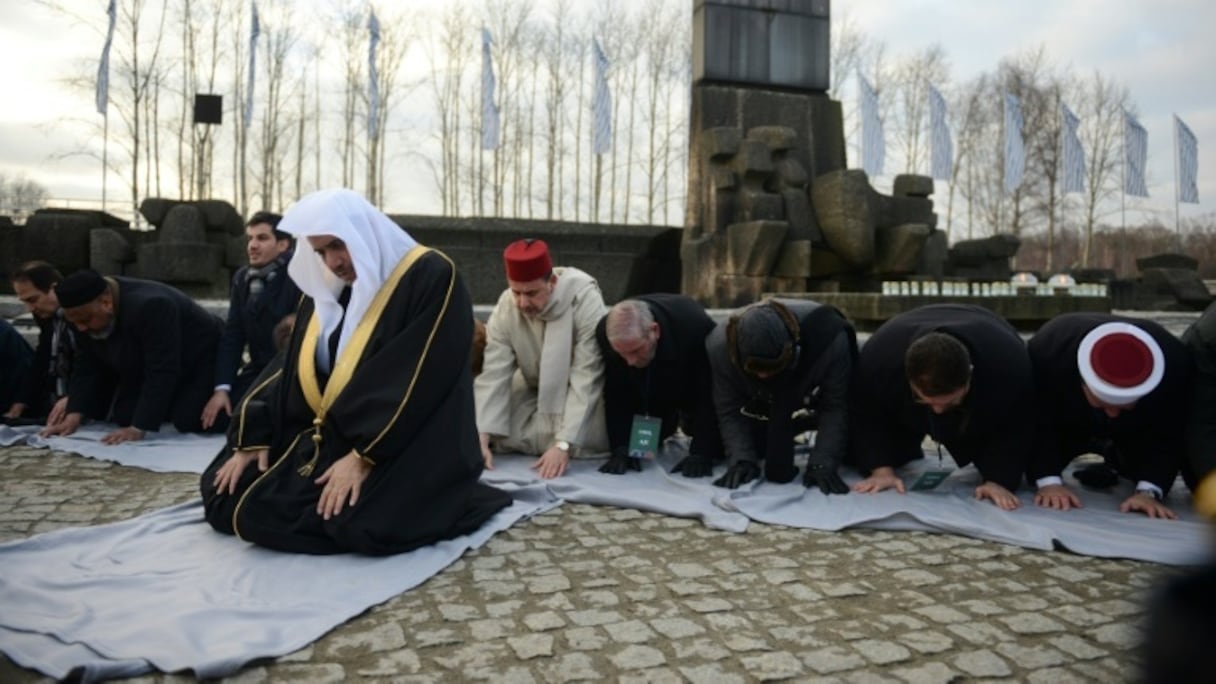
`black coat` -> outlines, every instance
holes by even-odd
[[[1027,473],[1031,482],[1043,477],[1059,475],[1072,459],[1090,450],[1096,440],[1111,440],[1117,453],[1115,465],[1123,476],[1152,483],[1167,492],[1178,473],[1183,460],[1185,427],[1189,409],[1193,365],[1190,353],[1176,337],[1152,321],[1100,313],[1073,313],[1055,317],[1041,328],[1027,344],[1035,373],[1038,443]],[[1132,407],[1113,419],[1088,404],[1082,389],[1083,384],[1077,362],[1077,353],[1083,337],[1096,327],[1109,322],[1129,323],[1148,333],[1161,347],[1165,361],[1165,371],[1160,385]]]
[[[439,252],[425,251],[413,261],[406,261],[382,287],[393,289],[382,311],[365,313],[368,334],[362,347],[351,341],[334,367],[350,371],[325,378],[308,370],[318,344],[325,344],[314,322],[313,299],[304,299],[289,347],[263,371],[235,412],[227,442],[200,480],[207,520],[215,529],[276,550],[320,554],[351,552],[379,555],[398,553],[473,531],[512,500],[508,494],[478,482],[484,467],[479,447],[468,354],[473,330],[472,303],[451,261]],[[326,522],[315,512],[322,488],[314,480],[353,449],[374,464],[357,502]],[[263,474],[255,466],[246,467],[234,496],[214,490],[214,476],[236,449],[269,448],[271,467]],[[313,397],[327,407],[318,412],[309,398],[310,388],[325,398]]]
[[[856,336],[852,327],[838,310],[809,300],[779,300],[799,323],[800,351],[796,365],[764,383],[752,379],[732,360],[726,333],[727,323],[720,324],[705,341],[714,375],[715,404],[725,449],[730,462],[766,460],[766,468],[792,463],[793,439],[799,429],[791,415],[804,408],[815,413],[815,456],[837,463],[844,459],[848,436],[848,403],[849,384],[857,351]],[[759,398],[771,408],[766,422],[743,416],[742,408]]]
[[[242,390],[264,368],[276,354],[273,338],[274,329],[281,319],[295,310],[301,296],[300,291],[288,275],[286,261],[289,255],[279,257],[278,265],[268,276],[260,296],[252,303],[249,298],[248,265],[237,270],[232,279],[227,319],[216,353],[214,385],[228,385],[233,387],[233,400],[239,399]],[[242,356],[248,346],[250,361],[242,368]],[[243,382],[237,384],[238,372]]]
[[[611,348],[606,335],[606,315],[597,325],[596,338],[605,363],[604,401],[609,444],[614,455],[625,455],[628,450],[633,415],[642,414],[662,418],[661,436],[666,439],[681,423],[692,439],[688,452],[716,459],[721,457],[722,449],[712,398],[710,370],[704,340],[715,324],[698,302],[683,295],[659,293],[635,297],[650,307],[660,331],[654,359],[645,369],[632,368]]]
[[[179,431],[198,431],[202,409],[211,393],[216,348],[222,329],[222,322],[180,291],[163,283],[124,277],[106,278],[115,292],[116,311],[113,331],[107,339],[95,339],[86,334],[77,334],[79,351],[70,383],[68,412],[81,412],[88,407],[107,404],[109,388],[114,387],[112,419],[117,424],[152,431],[159,430],[163,422],[172,422]]]
[[[1216,302],[1208,307],[1202,316],[1182,335],[1182,341],[1191,351],[1195,365],[1193,396],[1188,420],[1187,437],[1187,460],[1185,469],[1190,477],[1192,487],[1202,477],[1216,469]]]
[[[1033,441],[1034,419],[1030,362],[1023,341],[1011,324],[986,308],[960,304],[941,304],[919,307],[884,322],[862,348],[851,394],[851,433],[850,460],[865,472],[884,466],[896,467],[923,455],[921,443],[926,433],[946,446],[960,467],[974,462],[984,479],[1014,491],[1020,482]],[[905,373],[905,353],[913,341],[930,332],[943,332],[959,340],[968,350],[973,364],[971,387],[961,405],[940,416],[916,402]]]
[[[34,357],[34,353],[30,346],[18,332],[6,320],[0,319],[0,413],[6,412],[12,403],[22,400],[19,392],[31,371],[31,363]]]

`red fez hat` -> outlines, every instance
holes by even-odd
[[[1118,406],[1131,404],[1154,390],[1164,375],[1164,355],[1159,345],[1147,332],[1129,323],[1111,322],[1096,327],[1083,338],[1078,350],[1078,365],[1083,380],[1092,393],[1103,402]]]
[[[511,243],[504,251],[503,256],[506,273],[509,280],[519,282],[527,282],[547,277],[552,271],[552,264],[546,243],[538,239],[526,239]]]

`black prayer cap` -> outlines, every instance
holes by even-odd
[[[107,288],[106,282],[100,274],[90,269],[86,269],[73,273],[65,278],[55,286],[55,292],[61,307],[66,309],[85,305],[97,299]]]
[[[774,305],[756,305],[748,308],[737,319],[736,341],[737,357],[745,371],[749,373],[764,372],[781,372],[795,359],[797,341],[791,333],[790,326]]]

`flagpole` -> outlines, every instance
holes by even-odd
[[[1177,118],[1175,114],[1175,120],[1173,128],[1174,147],[1175,165],[1174,163],[1175,181],[1175,219],[1176,237],[1178,253],[1183,253],[1183,242],[1180,227],[1180,217],[1179,200],[1181,188],[1180,187],[1180,154]]]
[[[1126,251],[1127,246],[1126,229],[1126,182],[1128,151],[1127,148],[1127,134],[1128,124],[1126,111],[1122,110],[1123,118],[1123,161],[1121,171],[1121,247],[1118,258],[1119,265],[1122,266]]]
[[[107,201],[108,158],[108,106],[103,116],[103,138],[102,181],[101,208],[102,213],[106,211]]]

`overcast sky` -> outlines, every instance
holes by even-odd
[[[999,60],[1043,44],[1052,60],[1084,73],[1097,69],[1127,86],[1149,134],[1149,199],[1129,201],[1129,206],[1146,206],[1171,226],[1174,214],[1174,159],[1172,115],[1177,112],[1199,139],[1199,205],[1182,205],[1183,218],[1216,210],[1216,37],[1216,2],[1201,0],[835,0],[831,11],[848,14],[862,30],[888,45],[888,56],[897,57],[939,42],[948,54],[955,83],[993,69]],[[22,174],[46,186],[53,198],[100,198],[100,162],[71,152],[98,142],[79,122],[98,119],[91,94],[68,89],[61,81],[88,60],[97,60],[103,39],[105,0],[62,0],[75,13],[96,18],[93,26],[67,21],[32,0],[4,0],[0,5],[0,89],[5,101],[0,108],[0,174]],[[434,213],[433,192],[418,193],[389,210]],[[429,185],[429,172],[420,168],[401,171]],[[110,176],[111,196],[121,196],[120,179]],[[420,50],[410,54],[420,66],[425,62]],[[404,4],[399,0],[380,0],[386,6]],[[434,7],[445,0],[424,3]],[[588,3],[612,0],[575,0]]]

